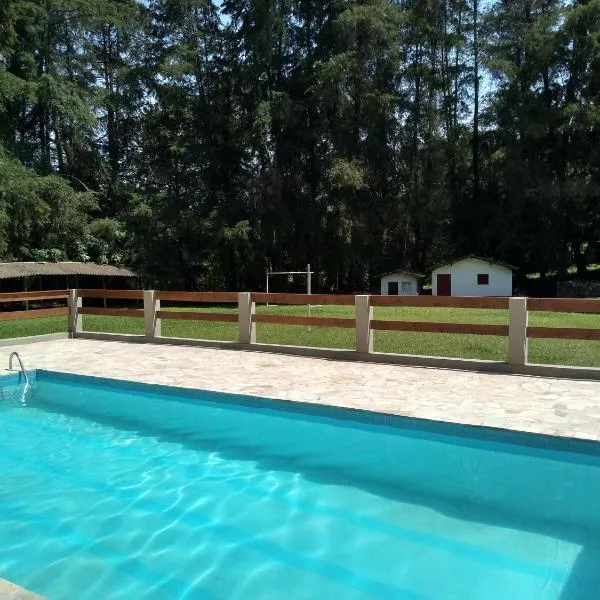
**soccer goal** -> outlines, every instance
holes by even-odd
[[[266,293],[269,293],[269,286],[270,278],[274,276],[306,276],[306,292],[309,296],[312,292],[312,276],[314,272],[310,270],[311,268],[309,263],[305,271],[266,271]],[[311,317],[311,305],[309,302],[308,307],[308,316]],[[307,329],[311,330],[310,325]],[[267,301],[267,306],[269,305]]]

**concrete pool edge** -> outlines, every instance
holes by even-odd
[[[58,340],[10,348],[19,351],[27,367],[152,384],[227,392],[245,395],[369,410],[381,413],[572,438],[600,441],[600,382],[499,374],[489,374],[441,369],[340,361],[257,352],[244,353],[243,361],[238,351],[157,344],[139,344],[86,340]],[[0,355],[8,360],[9,349]]]

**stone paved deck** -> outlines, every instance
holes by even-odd
[[[73,373],[117,378],[148,383],[154,383],[364,409],[421,418],[510,429],[561,436],[600,440],[600,382],[462,371],[355,362],[348,362],[234,350],[90,340],[57,340],[19,346],[0,348],[0,365],[8,365],[8,354],[14,349],[19,352],[28,369],[41,368]]]
[[[13,583],[0,578],[0,600],[44,600],[41,596],[32,593],[18,586]]]

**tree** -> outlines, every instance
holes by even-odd
[[[264,269],[315,265],[322,288],[356,290],[368,287],[376,273],[400,266],[424,270],[440,260],[472,252],[515,263],[522,271],[563,272],[573,263],[581,276],[600,253],[598,123],[600,2],[596,0],[252,0],[5,0],[0,7],[0,138],[4,187],[0,207],[0,255],[4,258],[43,256],[129,262],[155,285],[189,288],[247,288],[262,285]]]

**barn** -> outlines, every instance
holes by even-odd
[[[419,280],[423,278],[423,274],[413,272],[404,270],[396,270],[380,275],[380,285],[381,295],[419,295]]]
[[[432,295],[437,296],[512,296],[513,290],[513,275],[514,267],[504,263],[472,255],[438,266],[432,270]]]
[[[70,262],[14,262],[0,263],[0,292],[6,292],[65,289],[72,287],[109,288],[123,287],[123,279],[134,279],[138,276],[129,269],[112,265],[104,265],[88,262]]]

